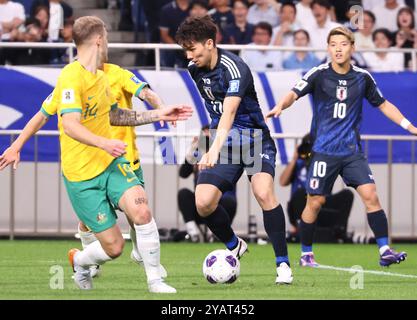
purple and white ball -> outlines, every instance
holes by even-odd
[[[205,277],[209,282],[213,284],[220,283],[233,283],[239,277],[240,271],[240,263],[238,259],[228,250],[215,250],[208,254],[204,261],[203,266],[203,273]]]

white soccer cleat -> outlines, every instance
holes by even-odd
[[[139,255],[138,257],[137,253],[133,250],[132,249],[130,257],[132,261],[133,261],[139,265],[143,267],[143,260]],[[164,268],[162,264],[160,264],[160,274],[162,278],[166,278],[167,276],[167,272],[165,268]]]
[[[155,280],[148,283],[149,292],[154,293],[175,293],[177,292],[176,289],[172,287],[167,284],[161,279],[159,280]]]
[[[72,249],[68,252],[68,256],[70,264],[74,272],[74,276],[73,278],[75,283],[79,289],[84,290],[90,290],[93,288],[92,281],[91,273],[89,268],[86,269],[76,264],[75,259],[76,253],[77,255],[80,251],[77,249]]]
[[[233,255],[239,259],[247,252],[248,252],[248,246],[246,242],[242,239],[238,237],[238,242],[237,247],[232,250],[228,250],[231,251]]]
[[[101,270],[100,265],[93,265],[91,266],[90,267],[90,273],[92,278],[95,278],[100,276],[101,274]]]
[[[276,271],[277,270],[276,284],[291,284],[293,280],[293,277],[291,269],[288,265],[287,263],[283,262],[277,267]]]

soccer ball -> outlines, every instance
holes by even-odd
[[[205,277],[209,282],[213,284],[220,283],[233,283],[238,277],[240,273],[240,262],[230,251],[226,250],[215,250],[208,254],[204,261],[203,266],[203,273]]]

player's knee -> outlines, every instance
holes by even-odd
[[[325,204],[326,200],[325,197],[315,197],[310,199],[309,200],[307,204],[307,205],[310,209],[311,210],[316,212],[320,211],[321,207]]]
[[[262,208],[274,206],[274,205],[277,202],[275,197],[273,193],[266,189],[267,190],[258,190],[254,192],[256,198],[258,202]]]
[[[152,217],[150,209],[148,206],[141,206],[136,208],[135,209],[131,214],[130,218],[135,225],[141,225],[150,223],[152,219]]]
[[[218,203],[216,203],[207,197],[196,196],[196,206],[198,214],[202,217],[205,217],[211,214],[217,207]]]
[[[372,190],[372,191],[365,193],[362,197],[365,205],[368,209],[372,209],[375,207],[380,207],[379,200],[376,190]]]
[[[117,258],[118,257],[122,254],[125,242],[123,238],[121,238],[114,241],[110,244],[107,247],[105,251],[106,251],[107,255],[113,259]]]

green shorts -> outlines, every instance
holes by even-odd
[[[89,180],[77,182],[71,182],[64,177],[64,183],[74,210],[81,221],[91,230],[95,233],[101,232],[113,227],[116,223],[117,216],[114,208],[118,206],[119,201],[125,191],[136,185],[144,186],[142,167],[134,171],[132,170],[128,161],[122,157],[114,160],[105,171],[98,176]]]

